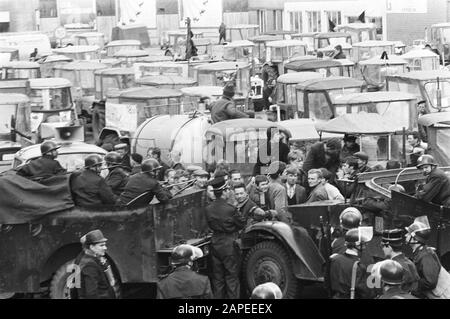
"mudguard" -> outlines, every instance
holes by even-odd
[[[253,224],[246,229],[245,234],[250,235],[255,232],[262,232],[269,233],[277,238],[282,242],[289,247],[289,250],[298,258],[293,264],[295,276],[299,279],[319,281],[323,279],[323,266],[325,262],[318,249],[304,227],[292,226],[285,223],[276,221],[266,221]]]

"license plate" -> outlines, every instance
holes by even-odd
[[[14,154],[3,154],[2,156],[2,160],[5,161],[12,161],[14,158]]]

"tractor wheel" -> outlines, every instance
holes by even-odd
[[[292,299],[297,296],[300,286],[298,279],[295,276],[293,272],[292,261],[293,255],[278,243],[271,241],[264,241],[257,244],[246,253],[243,264],[243,270],[244,278],[249,294],[258,285],[267,282],[273,282],[279,286],[283,294],[283,298]]]
[[[50,299],[71,299],[70,291],[67,285],[67,280],[70,274],[67,270],[67,265],[73,264],[74,260],[72,260],[60,266],[53,276],[50,285]]]

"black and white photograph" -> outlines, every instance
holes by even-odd
[[[154,310],[171,318],[276,317],[291,306],[335,299],[375,299],[450,299],[450,0],[0,0],[0,298],[16,303],[32,299],[50,303],[52,299],[146,299]],[[274,299],[292,299],[288,305]]]

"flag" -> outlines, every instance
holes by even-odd
[[[359,15],[358,19],[360,22],[365,23],[365,11],[364,11]]]
[[[328,20],[329,24],[329,31],[331,32],[335,32],[335,30],[336,24],[330,19]]]

